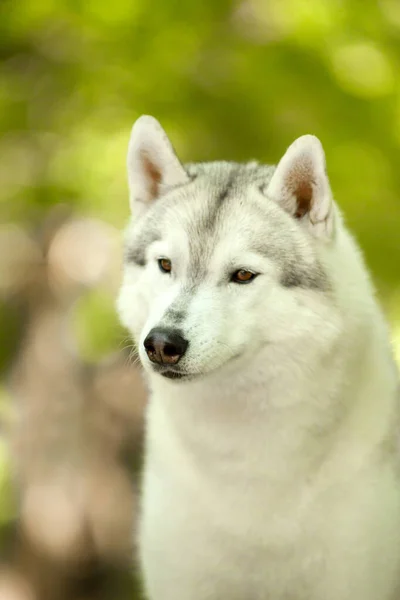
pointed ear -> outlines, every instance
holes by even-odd
[[[141,213],[169,187],[184,183],[190,179],[176,155],[172,146],[165,132],[157,120],[150,116],[142,116],[134,123],[129,144],[127,160],[127,167],[131,209],[136,215]]]
[[[266,190],[266,194],[280,205],[296,219],[304,223],[314,235],[321,237],[331,237],[333,230],[333,223],[334,217],[331,191],[326,171],[325,154],[320,141],[315,136],[306,135],[297,139],[288,149],[278,165]]]

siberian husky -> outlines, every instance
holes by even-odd
[[[160,124],[153,117],[142,116],[133,127],[127,158],[132,221],[127,230],[124,275],[118,303],[119,316],[134,338],[148,379],[150,397],[147,413],[147,435],[138,544],[145,591],[149,600],[400,600],[400,474],[398,434],[398,375],[391,352],[388,330],[359,249],[347,229],[331,194],[321,142],[311,134],[298,138],[276,166],[219,162],[182,165]]]

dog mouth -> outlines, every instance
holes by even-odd
[[[176,368],[174,369],[167,367],[163,366],[157,367],[153,364],[153,370],[158,374],[167,379],[178,381],[180,380],[184,380],[188,381],[196,377],[196,375],[181,370]]]
[[[166,371],[159,373],[164,377],[168,379],[177,380],[178,380],[190,377],[188,374],[180,372],[170,370],[166,370]]]
[[[163,378],[175,381],[189,381],[196,380],[200,378],[208,375],[214,372],[223,365],[219,365],[213,369],[195,373],[185,371],[179,366],[158,365],[150,362],[151,366],[151,370],[155,373],[162,376]],[[228,362],[231,363],[235,361],[243,355],[240,353],[233,355]]]

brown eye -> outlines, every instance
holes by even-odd
[[[242,284],[245,283],[250,283],[256,276],[256,274],[250,271],[244,269],[240,269],[232,274],[231,281]]]
[[[170,273],[172,268],[172,265],[170,260],[165,258],[162,258],[158,259],[158,265],[160,269],[163,273]]]

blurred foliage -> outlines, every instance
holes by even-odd
[[[183,160],[227,159],[277,161],[287,145],[299,134],[312,131],[322,139],[327,153],[329,171],[335,194],[360,240],[384,297],[388,297],[399,283],[400,179],[400,90],[397,76],[400,60],[400,6],[397,0],[306,0],[220,0],[211,4],[197,0],[187,3],[135,0],[90,0],[84,3],[71,0],[2,0],[0,20],[1,69],[0,74],[1,179],[0,204],[5,220],[39,223],[45,209],[61,201],[120,227],[127,217],[125,173],[125,152],[131,124],[142,113],[152,113],[162,121]]]
[[[2,0],[0,7],[0,220],[32,229],[38,228],[50,208],[59,203],[68,205],[76,214],[101,220],[119,230],[128,218],[125,154],[132,122],[142,113],[153,114],[161,121],[183,161],[223,159],[276,162],[294,138],[308,132],[318,135],[324,144],[332,186],[337,200],[363,248],[394,331],[395,351],[400,362],[400,121],[400,0],[192,0],[186,3],[158,0]],[[115,285],[102,285],[77,302],[74,308],[73,328],[82,357],[93,361],[124,342],[114,311]],[[14,302],[0,308],[1,368],[8,366],[18,347],[23,321]]]
[[[187,3],[135,0],[90,0],[82,3],[72,0],[2,0],[0,18],[0,79],[1,175],[0,203],[3,220],[38,224],[49,206],[63,201],[81,213],[93,215],[121,228],[127,216],[125,172],[125,153],[131,125],[141,113],[151,113],[161,120],[183,160],[231,159],[276,162],[288,144],[299,134],[312,131],[324,141],[333,189],[363,247],[388,310],[394,320],[399,303],[390,301],[400,281],[400,191],[400,90],[397,76],[400,60],[400,3],[396,0],[221,0],[211,3],[195,0]],[[99,328],[95,320],[87,319],[86,329]]]

